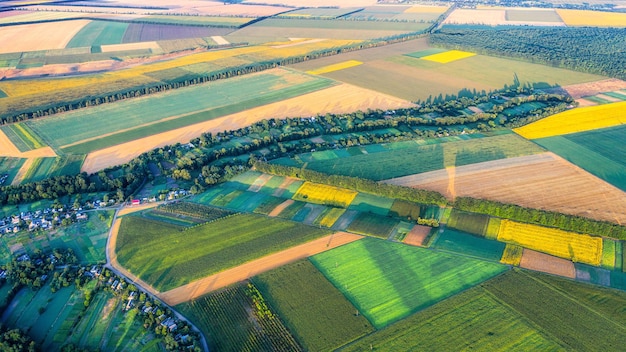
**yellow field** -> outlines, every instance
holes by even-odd
[[[556,9],[557,12],[567,26],[585,26],[608,27],[626,27],[626,13],[605,12],[585,10]]]
[[[600,264],[602,255],[602,238],[582,234],[578,234],[557,229],[515,222],[508,220],[502,220],[500,230],[497,239],[500,241],[518,245],[538,251],[577,262],[587,263],[596,266]]]
[[[535,139],[586,131],[620,125],[626,123],[626,117],[624,114],[626,107],[626,102],[615,103],[571,109],[545,118],[525,126],[514,129],[516,133],[527,139]]]
[[[507,243],[504,250],[500,263],[508,265],[519,266],[522,258],[523,251],[523,247]]]
[[[489,219],[489,220],[486,232],[485,233],[485,238],[489,239],[496,240],[498,235],[501,223],[501,219],[493,217]]]
[[[342,208],[332,208],[324,217],[320,222],[320,225],[326,227],[332,227],[334,224],[339,218],[346,210]]]
[[[450,7],[444,6],[425,6],[417,5],[411,7],[404,11],[404,13],[430,13],[441,14],[445,12]]]
[[[313,203],[331,205],[343,207],[348,207],[358,193],[358,192],[327,185],[308,182],[305,182],[294,195],[292,199]]]
[[[322,74],[341,70],[352,67],[358,66],[364,63],[361,62],[356,60],[349,60],[342,62],[325,66],[315,70],[307,71],[306,72],[306,73],[314,75],[318,75]]]
[[[420,59],[441,63],[448,63],[476,55],[475,53],[467,52],[456,50],[451,50],[446,52],[425,56]]]

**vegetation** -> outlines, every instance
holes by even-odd
[[[357,195],[357,192],[328,185],[308,182],[305,182],[298,190],[293,197],[293,199],[308,202],[334,206],[339,207],[347,208],[352,202]]]
[[[123,218],[118,237],[116,252],[121,265],[162,292],[263,256],[327,235],[328,231],[284,220],[252,214],[238,214],[181,231],[178,227],[133,216]]]
[[[623,68],[626,64],[626,43],[618,39],[626,34],[626,29],[620,28],[602,28],[586,27],[582,28],[530,27],[478,27],[472,28],[452,26],[445,26],[431,34],[430,41],[433,45],[474,51],[482,54],[501,55],[509,56],[533,62],[571,69],[576,71],[593,73],[622,79],[626,79]]]
[[[473,286],[506,270],[506,266],[479,260],[372,238],[365,238],[311,257],[311,261],[353,304],[375,327],[379,329]]]
[[[502,256],[505,248],[505,244],[494,240],[489,240],[459,231],[458,231],[447,228],[441,233],[439,233],[436,239],[430,246],[440,250],[453,252],[462,255],[466,255],[489,261],[499,262]]]
[[[399,222],[397,219],[389,218],[374,214],[361,212],[350,224],[347,230],[355,233],[387,239],[393,229]]]
[[[186,216],[201,219],[205,221],[213,221],[233,214],[233,212],[223,209],[208,206],[201,204],[182,201],[177,202],[168,203],[158,207],[157,209],[164,212]]]
[[[490,218],[489,216],[482,214],[471,213],[459,211],[455,209],[452,209],[450,216],[447,222],[447,226],[451,228],[481,236],[485,235],[489,224]]]
[[[515,266],[519,266],[523,253],[523,247],[507,243],[504,249],[500,262],[504,264]]]
[[[274,312],[266,303],[264,298],[254,285],[244,282],[207,295],[193,301],[177,305],[176,309],[187,316],[198,325],[201,331],[205,334],[210,350],[228,351],[261,350],[284,351],[299,351],[301,348]]]
[[[308,260],[304,260],[281,267],[255,277],[253,281],[276,312],[294,334],[306,351],[322,351],[333,350],[374,330],[372,326],[363,315],[357,314],[356,309]]]

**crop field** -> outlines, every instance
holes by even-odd
[[[623,111],[626,106],[626,102],[615,103],[571,109],[548,117],[522,127],[514,129],[515,132],[528,139],[536,139],[587,131],[603,128],[617,126],[623,124]]]
[[[82,153],[94,150],[211,119],[326,87],[333,83],[327,80],[315,78],[301,74],[278,70],[252,75],[175,90],[152,96],[136,99],[132,99],[68,113],[53,119],[40,119],[25,123],[53,147],[63,147],[66,151]],[[74,132],[70,134],[64,133],[69,127]]]
[[[153,15],[142,17],[136,21],[140,22],[143,21],[153,23],[175,24],[190,25],[219,26],[232,26],[237,27],[249,22],[255,18],[248,17],[237,17],[215,16],[190,16],[178,15],[174,16],[162,15]]]
[[[384,181],[394,184],[437,191],[452,199],[458,196],[465,196],[489,199],[539,209],[548,209],[574,215],[579,215],[596,219],[624,223],[626,219],[626,200],[624,193],[605,182],[551,153],[533,155],[475,164],[398,178]],[[589,162],[593,160],[603,166],[601,161],[610,159],[588,158]],[[623,174],[623,167],[612,169],[619,174]]]
[[[404,243],[409,245],[426,247],[428,245],[427,240],[428,242],[429,237],[432,233],[432,231],[437,231],[431,227],[419,225],[415,225],[406,235],[402,241]]]
[[[128,23],[103,21],[92,21],[82,28],[69,42],[66,46],[68,48],[87,47],[114,44],[121,44],[125,32],[128,27]]]
[[[453,209],[446,225],[451,228],[481,236],[484,236],[487,230],[490,219],[489,215],[482,214],[470,213],[457,210]]]
[[[19,170],[25,162],[25,159],[18,158],[4,157],[0,157],[0,176],[7,175],[6,179],[0,185],[8,185],[12,183]]]
[[[556,9],[557,13],[563,20],[567,26],[583,26],[606,27],[626,27],[626,14],[617,12],[592,11],[582,10]]]
[[[194,25],[188,26],[182,24],[167,24],[165,20],[163,24],[143,23],[134,23],[128,24],[121,38],[121,43],[130,43],[150,41],[175,40],[194,38],[199,38],[225,35],[233,31],[233,29],[226,28],[206,27]],[[249,18],[239,18],[247,21],[252,20]],[[203,17],[195,16],[188,16],[200,19]],[[172,18],[177,18],[183,16],[172,16]],[[108,44],[116,44],[114,43],[105,43]],[[141,21],[145,20],[142,17]]]
[[[425,211],[428,207],[418,205],[420,204],[407,201],[396,199],[393,204],[389,210],[390,215],[398,217],[407,218],[410,220],[414,220],[420,217],[426,217],[422,214],[422,206]]]
[[[396,225],[400,222],[399,220],[383,216],[370,213],[366,213],[360,212],[350,224],[347,229],[350,232],[387,239]]]
[[[615,127],[595,130],[560,136],[537,139],[535,142],[587,171],[626,192],[626,175],[623,168],[626,167],[626,148],[623,141],[626,136],[626,126],[617,126]]]
[[[55,162],[57,158],[35,158],[32,162],[28,170],[24,175],[21,181],[22,183],[35,182],[40,181],[46,178],[48,174]]]
[[[523,252],[523,247],[507,243],[504,249],[500,262],[503,264],[515,266],[519,266],[522,258]]]
[[[394,199],[384,197],[362,192],[360,192],[354,199],[350,205],[349,209],[369,213],[385,216],[389,213],[394,203]]]
[[[272,309],[267,304],[264,298],[254,286],[246,281],[189,302],[178,305],[176,309],[189,318],[204,334],[211,350],[228,351],[261,350],[284,351],[299,351],[301,348]]]
[[[363,63],[359,61],[355,60],[351,60],[347,61],[322,67],[319,68],[314,70],[307,71],[306,73],[314,75],[318,75],[345,69],[361,65]]]
[[[0,128],[13,144],[17,147],[20,152],[24,152],[44,147],[45,145],[29,127],[25,125],[21,124],[12,124],[4,126]]]
[[[565,25],[559,16],[554,10],[535,8],[525,9],[517,8],[513,9],[501,7],[490,7],[486,8],[477,8],[473,9],[459,8],[452,12],[443,23],[445,24],[478,25],[488,25],[492,26],[503,25],[520,25],[543,26],[563,26]]]
[[[503,255],[505,244],[497,241],[484,239],[467,233],[446,228],[442,233],[441,231],[431,246],[432,247],[444,251],[454,252],[484,260],[495,262],[499,262]]]
[[[188,229],[181,232],[178,227],[135,217],[124,217],[118,237],[116,250],[119,262],[131,272],[151,284],[160,291],[168,290],[248,261],[327,235],[328,231],[288,221],[251,214],[240,214]],[[141,228],[141,235],[137,235],[137,228]]]
[[[384,180],[441,169],[452,166],[458,166],[525,155],[540,153],[542,149],[530,142],[512,135],[498,136],[428,145],[418,145],[417,143],[409,148],[362,155],[332,160],[324,160],[309,162],[307,168],[315,171],[379,180]]]
[[[273,309],[281,318],[306,351],[322,351],[333,350],[374,330],[372,326],[363,315],[355,315],[356,308],[306,259],[256,276],[253,281]]]
[[[0,54],[7,53],[15,53],[29,51],[39,50],[60,49],[64,48],[74,35],[91,21],[86,20],[69,21],[48,23],[41,23],[22,25],[17,25],[5,27],[0,27]],[[20,38],[19,41],[11,40],[15,38]]]
[[[292,199],[313,203],[336,206],[346,208],[350,205],[357,196],[358,192],[342,188],[309,182],[305,182],[294,195]]]
[[[442,14],[447,10],[447,6],[421,6],[419,5],[410,7],[398,6],[386,6],[369,6],[360,11],[351,14],[345,17],[349,19],[376,21],[401,21],[424,22],[433,22]]]
[[[330,228],[336,223],[339,218],[343,215],[346,210],[342,208],[330,208],[318,218],[314,224]]]
[[[378,329],[383,327],[484,281],[507,270],[506,266],[462,256],[458,256],[371,238],[366,238],[311,257],[311,261],[357,308]]]
[[[497,239],[500,241],[515,244],[559,257],[569,259],[575,262],[580,262],[590,264],[596,266],[600,264],[602,256],[602,238],[581,234],[564,231],[552,228],[548,228],[535,225],[519,223],[508,220],[502,220],[499,234]]]
[[[506,21],[531,22],[547,22],[562,23],[563,21],[559,15],[555,10],[549,9],[545,10],[531,9],[527,10],[519,9],[506,9]]]
[[[608,269],[614,269],[616,262],[616,257],[617,243],[620,243],[612,239],[607,238],[603,238],[602,254],[601,261],[601,267]]]
[[[290,11],[286,13],[276,15],[275,17],[280,18],[315,18],[334,19],[341,16],[348,14],[356,10],[355,8],[326,8],[323,7],[319,8],[306,8],[298,9],[294,11]]]
[[[426,56],[421,57],[421,59],[438,63],[444,64],[463,59],[477,55],[475,53],[467,52],[456,50],[451,50]]]
[[[436,54],[442,53],[446,51],[446,49],[436,48],[428,48],[430,49],[426,49],[415,52],[404,54],[404,55],[415,58],[421,58],[429,56]]]

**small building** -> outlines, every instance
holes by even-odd
[[[138,199],[132,199],[131,204],[132,205],[140,205],[140,200]]]

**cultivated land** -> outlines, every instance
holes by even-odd
[[[488,199],[521,205],[526,207],[557,211],[569,214],[620,223],[626,222],[626,199],[624,192],[551,153],[543,153],[534,155],[473,164],[391,179],[384,182],[393,184],[437,191],[452,199],[458,196],[465,196]]]
[[[453,255],[371,238],[366,238],[362,240],[312,257],[311,261],[357,308],[376,328],[380,328],[425,308],[507,270],[506,266],[461,256],[457,257]]]
[[[580,10],[558,9],[557,13],[563,20],[567,26],[583,26],[606,27],[626,27],[626,14],[622,13],[593,11]]]
[[[487,8],[481,8],[473,9],[457,8],[445,19],[444,24],[463,24],[486,25],[496,26],[497,25],[522,25],[545,26],[565,26],[558,14],[553,10],[525,8],[515,9],[500,7],[491,7]]]
[[[91,21],[88,20],[75,20],[61,22],[29,24],[16,26],[0,27],[0,53],[5,53],[31,51],[36,51],[54,49],[61,49],[65,47],[75,34]],[[13,40],[20,37],[20,40]]]

